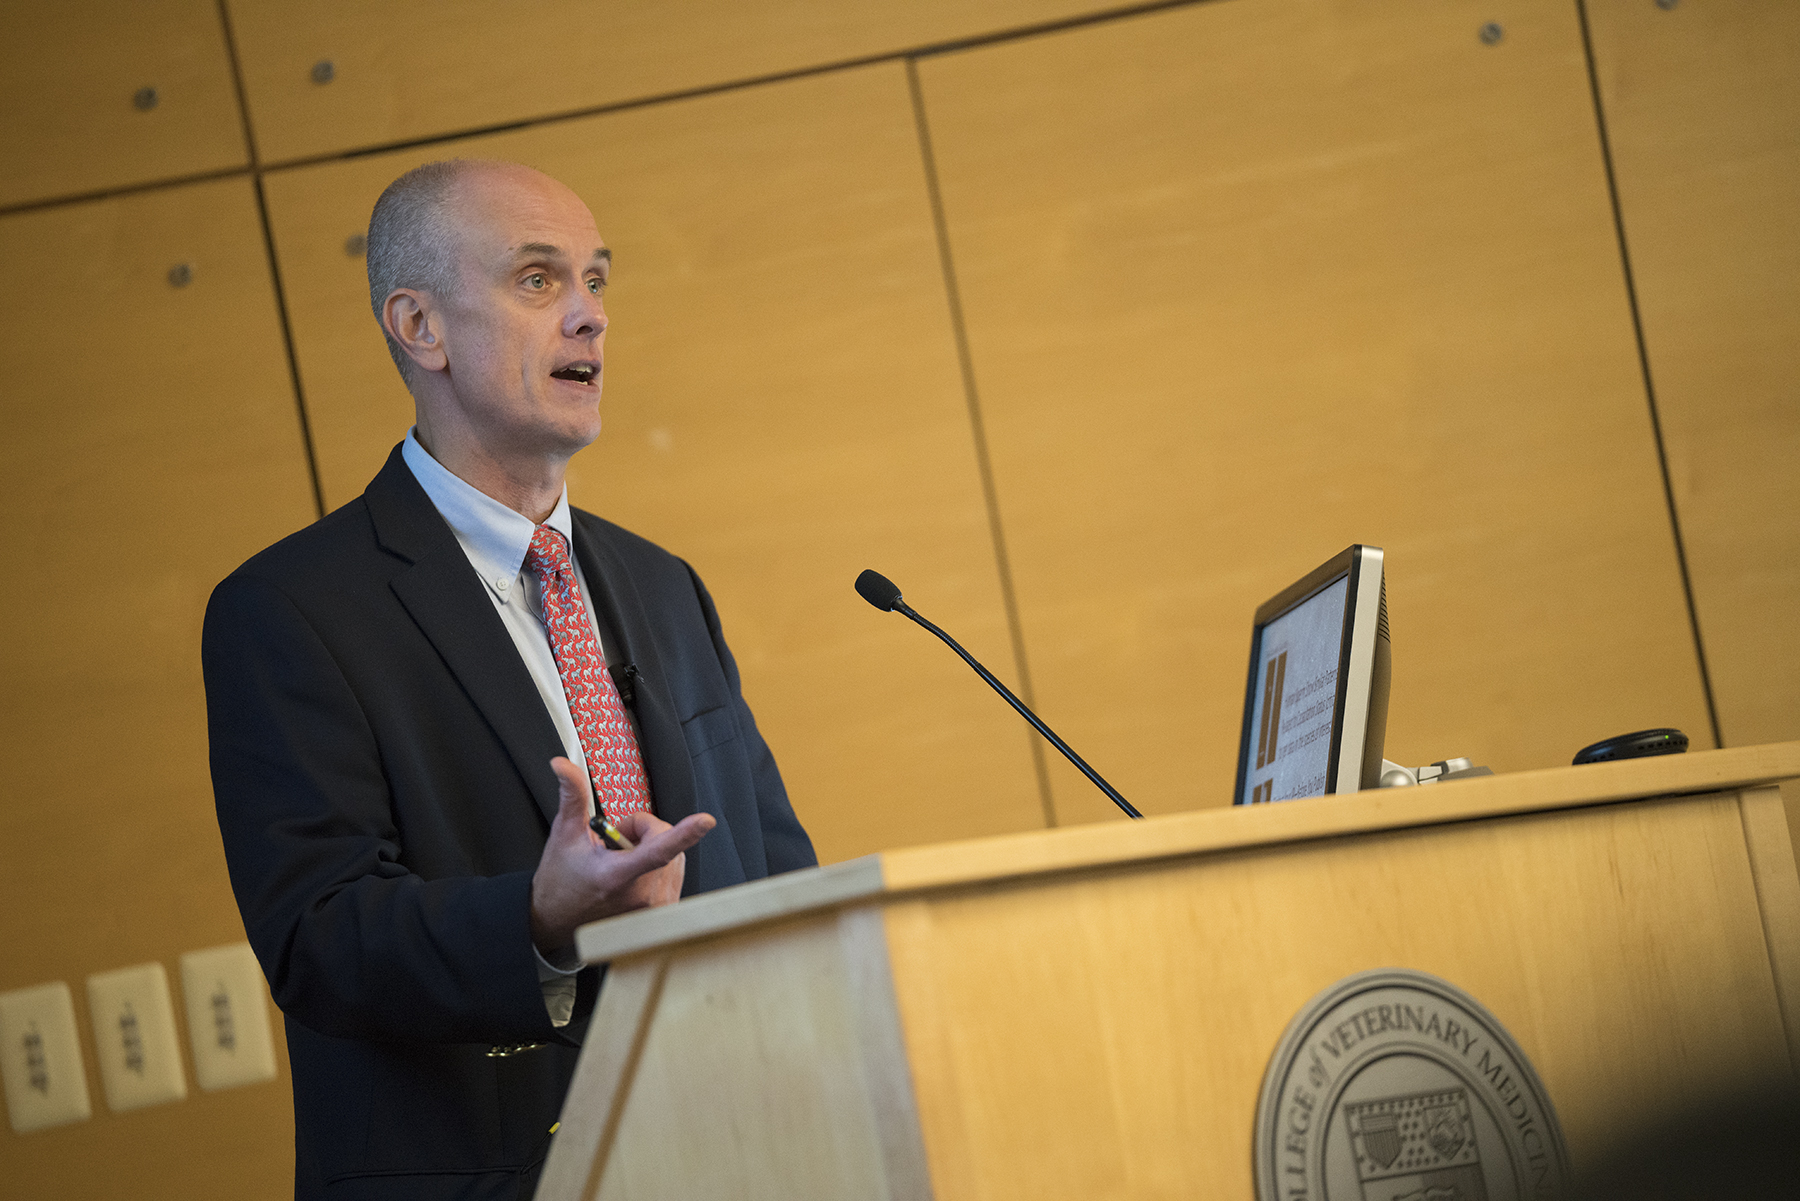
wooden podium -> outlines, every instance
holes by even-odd
[[[914,1199],[1251,1197],[1251,1130],[1263,1071],[1286,1024],[1318,990],[1365,968],[1416,967],[1467,989],[1510,1030],[1548,1088],[1575,1162],[1638,1113],[1753,1077],[1786,1076],[1800,1060],[1800,885],[1777,781],[1800,777],[1799,742],[1038,832],[892,852],[767,880],[584,927],[578,945],[585,960],[612,964],[537,1195],[543,1201],[627,1198]]]

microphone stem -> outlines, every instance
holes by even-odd
[[[951,636],[915,611],[902,600],[895,599],[894,608],[938,637],[955,651],[1023,717],[1077,767],[1130,818],[1142,818],[1142,814],[1094,770],[1009,690]]]

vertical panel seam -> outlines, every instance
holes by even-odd
[[[995,481],[957,279],[916,59],[910,56],[904,61],[952,330],[1001,592],[1019,686],[1018,690],[1029,707],[1036,708],[1020,614],[1006,544]],[[1045,824],[1048,828],[1058,826],[1043,741],[1033,734],[1030,746]]]
[[[298,365],[297,352],[264,189],[264,174],[251,120],[241,66],[226,0],[217,0],[217,8],[232,74],[242,130],[250,160],[250,167],[263,239],[295,402],[297,416],[316,515],[322,518],[325,514],[325,504],[315,445]]]
[[[253,180],[265,247],[286,354],[291,385],[294,391],[296,410],[315,507],[316,515],[322,518],[326,511],[318,462],[297,357],[297,350],[289,316],[284,285],[276,252],[265,194],[262,172],[258,171]]]
[[[228,61],[231,71],[241,128],[252,171],[260,172],[261,161],[249,113],[240,60],[235,42],[235,35],[229,14],[227,0],[217,0],[216,6],[224,39]]]
[[[1716,747],[1725,747],[1711,679],[1664,439],[1615,170],[1586,0],[1575,0],[1609,198],[1641,374],[1679,572],[1712,736]]]

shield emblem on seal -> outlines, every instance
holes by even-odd
[[[1371,1161],[1381,1168],[1390,1167],[1401,1151],[1401,1138],[1398,1128],[1398,1118],[1392,1113],[1375,1112],[1365,1115],[1361,1124],[1362,1149]]]
[[[1465,1139],[1465,1125],[1457,1109],[1450,1107],[1438,1107],[1426,1111],[1425,1118],[1426,1139],[1434,1151],[1444,1160],[1454,1160]]]
[[[1486,1201],[1485,1180],[1475,1143],[1472,1117],[1466,1090],[1455,1089],[1345,1104],[1341,1110],[1351,1138],[1363,1201]]]

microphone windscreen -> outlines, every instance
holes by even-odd
[[[855,590],[869,603],[881,611],[893,611],[901,599],[901,590],[884,576],[871,569],[863,571],[855,581]]]

